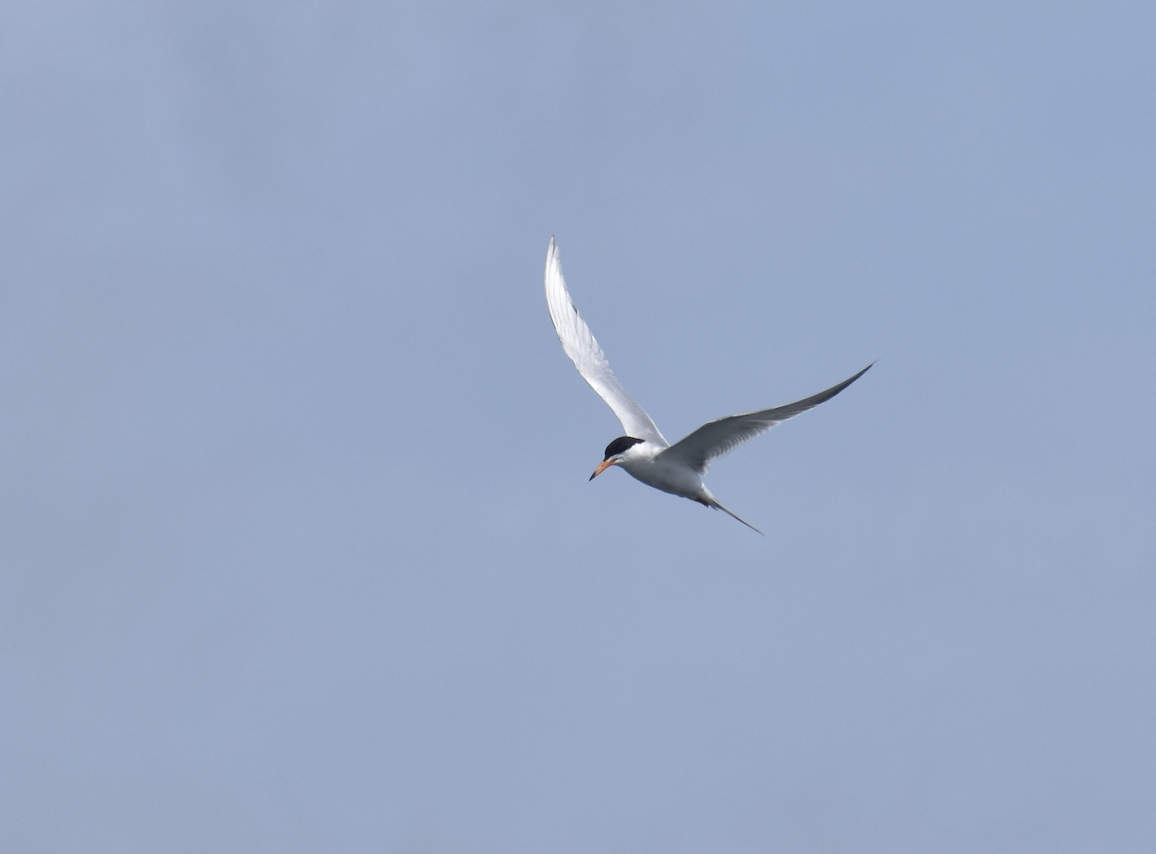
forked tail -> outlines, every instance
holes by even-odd
[[[749,528],[764,536],[763,532],[740,517],[717,501],[713,496],[708,494],[707,500],[702,502],[708,506],[721,510]]]

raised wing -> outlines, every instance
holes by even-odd
[[[626,435],[654,443],[664,448],[669,445],[654,423],[641,406],[628,395],[611,369],[603,352],[573,303],[563,278],[558,249],[555,242],[551,237],[545,268],[545,292],[551,317],[563,349],[573,362],[581,375],[611,408],[622,424]]]
[[[661,457],[674,458],[690,466],[700,475],[705,474],[711,462],[779,423],[814,407],[838,394],[865,373],[872,365],[868,366],[848,379],[824,391],[802,400],[774,408],[722,418],[705,424],[661,453]]]

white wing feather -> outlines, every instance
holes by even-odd
[[[836,395],[864,374],[872,365],[868,366],[854,376],[824,391],[800,401],[769,409],[726,417],[705,424],[662,452],[658,457],[680,461],[689,466],[701,476],[705,474],[711,462],[779,423],[814,407]]]
[[[545,292],[552,321],[564,351],[574,363],[580,374],[611,408],[622,424],[625,435],[651,442],[665,448],[669,445],[652,420],[639,404],[628,395],[611,369],[605,355],[575,306],[566,286],[555,241],[551,238],[545,268]]]

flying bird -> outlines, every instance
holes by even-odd
[[[590,481],[612,466],[619,466],[636,479],[650,486],[722,511],[759,533],[763,533],[722,505],[705,486],[702,479],[712,462],[775,425],[810,409],[835,396],[864,374],[871,365],[835,386],[805,399],[773,408],[730,416],[706,423],[673,445],[668,443],[644,409],[629,396],[611,369],[607,359],[573,302],[564,280],[557,244],[551,237],[545,268],[545,291],[551,318],[564,351],[590,386],[600,395],[621,422],[625,434],[613,440],[605,449],[604,458],[591,475]]]

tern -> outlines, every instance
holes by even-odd
[[[705,486],[702,479],[712,462],[774,426],[814,407],[840,393],[866,372],[871,364],[851,377],[824,391],[796,402],[772,408],[726,417],[706,423],[673,445],[668,443],[644,409],[627,393],[611,369],[608,360],[576,308],[565,283],[556,242],[551,237],[545,266],[545,292],[552,321],[564,351],[574,363],[579,373],[609,406],[621,423],[625,434],[613,440],[605,449],[604,458],[590,477],[590,481],[612,466],[618,466],[644,484],[724,512],[758,533],[762,532],[721,504]]]

